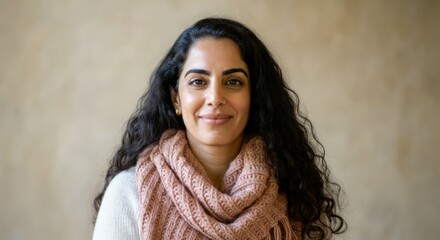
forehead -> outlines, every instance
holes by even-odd
[[[228,68],[239,67],[247,69],[246,63],[242,60],[240,49],[236,43],[229,39],[224,38],[216,39],[207,37],[199,40],[194,43],[189,50],[184,65],[183,69],[194,68],[194,67],[201,68]]]

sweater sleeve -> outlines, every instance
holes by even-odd
[[[93,236],[93,240],[121,240],[132,239],[137,240],[141,239],[139,220],[139,205],[140,205],[135,175],[135,168],[133,167],[116,175],[110,183],[104,195],[99,212],[98,213]]]

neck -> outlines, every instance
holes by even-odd
[[[187,139],[192,152],[202,165],[213,184],[217,189],[221,188],[222,181],[225,174],[228,168],[230,163],[234,160],[240,151],[242,141],[242,137],[241,137],[229,145],[204,145],[197,142],[193,142],[193,139]]]

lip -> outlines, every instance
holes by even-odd
[[[201,119],[203,123],[204,123],[211,126],[219,126],[227,123],[232,117],[232,116],[228,114],[219,113],[217,114],[204,114],[199,116],[199,119]]]

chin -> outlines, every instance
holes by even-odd
[[[225,145],[232,142],[232,141],[217,137],[205,137],[201,139],[198,139],[198,141],[202,144],[215,146],[216,145]]]
[[[198,141],[203,144],[207,145],[216,146],[222,146],[226,145],[233,144],[238,140],[242,138],[239,137],[243,135],[240,135],[236,136],[230,135],[228,136],[224,134],[212,133],[214,134],[204,134],[203,137],[199,138]]]

